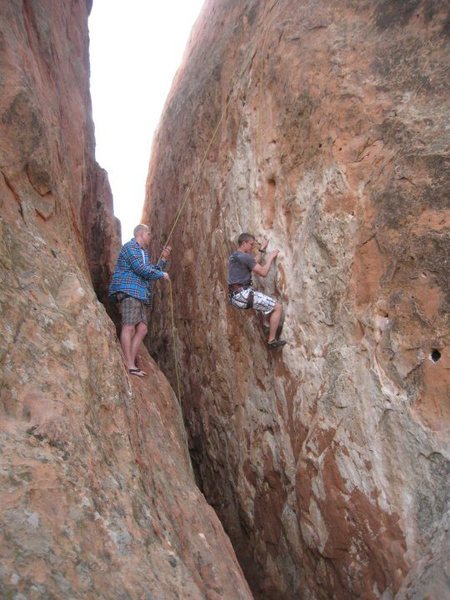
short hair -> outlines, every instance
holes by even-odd
[[[249,233],[245,232],[243,233],[241,233],[238,239],[238,244],[239,246],[246,242],[250,240],[255,240],[255,236]]]
[[[139,224],[134,228],[133,232],[134,238],[140,232],[144,230],[149,230],[149,228],[147,225],[143,224]]]

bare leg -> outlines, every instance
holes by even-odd
[[[281,318],[282,314],[282,308],[283,308],[281,303],[277,302],[274,309],[270,315],[270,322],[269,337],[268,342],[275,340],[277,330],[280,323]]]
[[[136,368],[135,362],[138,350],[140,345],[144,338],[147,333],[148,329],[146,323],[141,322],[136,326],[136,331],[133,338],[132,338],[130,355],[132,359],[133,365],[134,366],[130,368]]]
[[[134,362],[135,358],[132,354],[132,342],[135,336],[135,325],[123,325],[121,329],[120,340],[127,368],[130,369],[136,368]]]
[[[283,309],[282,313],[276,334],[276,338],[279,339],[281,336],[285,318],[285,314]]]

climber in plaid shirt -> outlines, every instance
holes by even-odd
[[[150,263],[147,248],[150,241],[150,232],[148,226],[141,224],[134,229],[134,238],[125,244],[121,249],[109,290],[109,296],[119,302],[122,324],[120,340],[129,373],[142,378],[147,374],[136,366],[136,358],[138,349],[148,330],[148,307],[151,301],[151,284],[153,280],[164,279],[170,281],[169,275],[164,271],[171,251],[169,246],[165,247],[162,253],[162,259],[155,265]]]

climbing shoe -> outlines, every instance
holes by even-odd
[[[268,342],[267,345],[269,349],[274,349],[282,347],[288,343],[284,340],[280,339],[275,339]]]

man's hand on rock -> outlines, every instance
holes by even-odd
[[[279,253],[279,249],[277,249],[273,250],[270,254],[269,257],[273,260],[277,257]]]
[[[263,238],[265,239],[261,242],[260,247],[259,249],[264,252],[266,251],[269,242],[268,238]]]
[[[163,276],[163,280],[164,279],[168,281],[170,281],[170,277],[168,273],[166,271]]]

